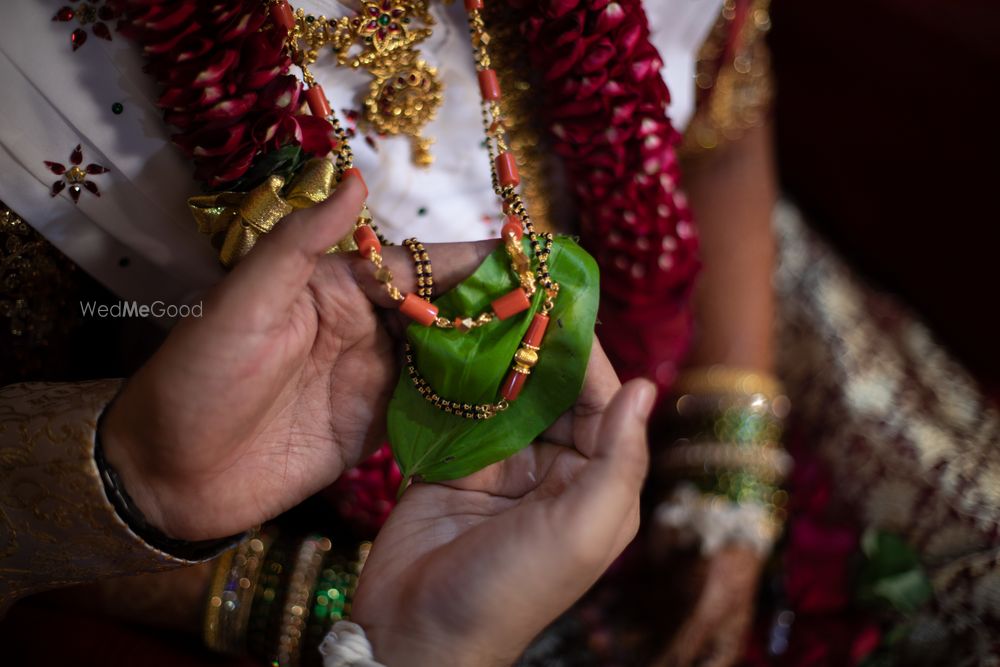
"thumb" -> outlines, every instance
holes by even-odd
[[[334,193],[327,200],[313,207],[296,211],[279,222],[272,232],[264,236],[247,256],[233,270],[224,284],[215,310],[218,315],[228,318],[239,317],[245,318],[248,313],[258,312],[251,304],[263,304],[262,312],[267,314],[264,321],[256,321],[254,328],[263,327],[283,317],[308,281],[320,259],[328,249],[350,234],[368,191],[358,169],[347,170]]]
[[[598,441],[592,458],[609,460],[618,469],[622,464],[630,461],[637,466],[640,478],[644,478],[647,455],[647,429],[649,417],[656,400],[657,392],[655,383],[643,378],[638,378],[628,382],[621,387],[608,404],[602,417],[598,433]],[[622,468],[622,472],[637,472]]]
[[[580,528],[585,532],[600,533],[599,525],[621,527],[624,520],[634,514],[648,467],[647,422],[656,398],[656,389],[653,383],[644,379],[635,379],[622,386],[607,405],[597,430],[597,443],[584,470],[569,488],[561,505],[567,514],[564,518],[567,522],[579,521],[585,524]],[[613,534],[622,534],[618,529]]]

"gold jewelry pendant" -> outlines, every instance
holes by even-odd
[[[340,64],[368,70],[373,77],[364,105],[365,120],[380,134],[410,136],[413,162],[425,167],[434,160],[429,151],[432,140],[421,135],[423,127],[434,118],[442,100],[442,85],[437,77],[437,70],[426,63],[415,46],[429,37],[434,20],[430,14],[426,0],[365,0],[356,16],[339,19],[333,26],[333,46]],[[354,48],[360,44],[360,53]]]

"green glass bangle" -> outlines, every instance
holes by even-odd
[[[259,577],[252,604],[247,629],[247,647],[250,655],[267,664],[276,651],[282,613],[290,568],[288,561],[294,545],[293,541],[288,538],[278,539],[269,549]]]

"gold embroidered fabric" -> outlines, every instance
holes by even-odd
[[[81,291],[81,273],[72,262],[52,246],[13,211],[0,202],[0,343],[0,384],[24,377],[38,376],[43,364],[62,357],[68,348],[68,338],[80,323],[79,310],[72,297]]]
[[[761,126],[767,119],[773,92],[769,52],[765,38],[770,27],[769,0],[725,0],[721,15],[699,52],[696,66],[697,108],[686,132],[680,149],[683,156],[692,156],[739,139],[746,131]]]
[[[121,386],[120,379],[73,383],[23,383],[0,388],[0,615],[16,599],[38,591],[116,576],[163,570],[190,563],[154,549],[128,529],[108,500],[94,460],[95,429],[99,415]]]
[[[795,404],[794,425],[830,465],[837,493],[853,515],[868,526],[898,534],[917,550],[930,576],[936,598],[934,607],[921,617],[919,634],[942,637],[937,646],[969,648],[968,657],[951,653],[927,664],[980,664],[973,652],[1000,628],[1000,412],[971,377],[935,340],[930,331],[892,297],[876,291],[859,281],[841,259],[806,229],[795,210],[784,204],[777,213],[780,263],[775,282],[780,309],[779,344],[782,379]]]

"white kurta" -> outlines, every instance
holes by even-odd
[[[187,303],[222,276],[214,253],[186,210],[186,197],[198,193],[191,166],[171,144],[159,110],[154,105],[157,92],[134,46],[117,35],[111,43],[93,36],[75,53],[70,50],[69,34],[78,24],[51,21],[62,3],[39,0],[7,0],[6,20],[0,23],[0,79],[5,93],[0,97],[0,198],[65,254],[123,299]],[[413,235],[429,242],[471,240],[494,237],[499,233],[498,205],[492,191],[478,105],[478,90],[462,3],[431,5],[437,22],[432,36],[420,48],[426,60],[438,69],[445,96],[436,119],[426,126],[425,135],[435,138],[433,166],[423,169],[412,164],[408,137],[373,137],[374,148],[359,135],[352,142],[356,164],[365,175],[371,192],[369,204],[383,232],[395,242]],[[684,128],[694,110],[694,56],[720,10],[721,0],[654,0],[646,3],[655,44],[663,57],[672,100],[669,112],[677,128]],[[338,115],[349,109],[359,110],[370,79],[364,72],[341,68],[329,54],[312,68]],[[78,143],[83,146],[84,162],[106,166],[112,171],[91,177],[104,195],[99,198],[84,190],[77,205],[65,192],[50,198],[50,185],[59,178],[44,165],[45,160],[69,164],[69,154]],[[304,0],[295,4],[312,13],[338,16],[350,10],[329,0]],[[125,109],[120,115],[111,110],[117,102]]]

